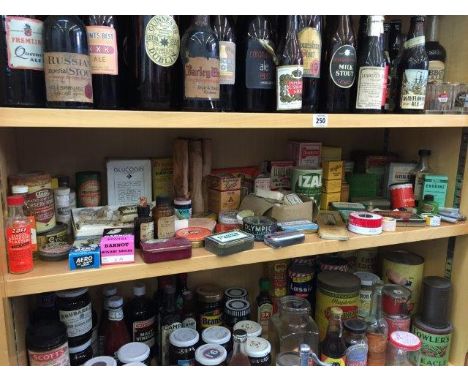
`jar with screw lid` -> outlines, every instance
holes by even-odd
[[[247,355],[249,358],[251,366],[271,366],[271,345],[268,340],[260,337],[252,337],[247,339],[245,350]]]
[[[140,342],[130,342],[120,347],[117,352],[118,364],[123,365],[128,364],[134,362],[141,362],[149,366],[151,361],[150,354],[150,347],[144,343]]]
[[[203,330],[202,335],[202,341],[206,344],[215,344],[223,346],[226,350],[229,356],[232,351],[232,344],[231,333],[229,329],[225,327],[221,326],[213,326]]]
[[[248,320],[244,320],[236,323],[233,328],[234,331],[239,329],[244,330],[246,331],[247,335],[248,338],[255,337],[260,337],[262,334],[262,326],[258,323],[254,321]]]
[[[223,321],[226,326],[231,329],[237,322],[250,319],[250,303],[243,299],[233,299],[226,302],[224,310],[224,317]]]
[[[83,344],[78,346],[69,348],[70,360],[70,366],[80,366],[84,364],[89,360],[93,358],[92,340],[90,339]]]
[[[199,341],[199,335],[197,331],[193,329],[189,328],[180,328],[173,331],[170,335],[169,340],[170,344],[169,349],[169,365],[174,366],[191,366],[195,365],[195,356],[196,346]]]
[[[201,346],[196,350],[195,355],[196,365],[201,366],[221,366],[225,365],[225,362],[227,357],[227,353],[225,348],[220,345],[214,344],[206,344]]]

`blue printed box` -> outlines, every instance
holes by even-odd
[[[99,268],[100,266],[100,237],[98,236],[96,237],[91,237],[75,241],[69,254],[69,266],[71,270]]]

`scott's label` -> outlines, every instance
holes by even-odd
[[[365,66],[360,68],[359,73],[357,93],[356,104],[356,109],[363,109],[380,110],[382,106],[383,95],[386,84],[386,67],[377,67]]]
[[[43,22],[39,20],[16,16],[5,16],[5,23],[8,67],[12,69],[25,69],[38,70],[42,71],[44,69],[43,58]]]
[[[154,327],[155,321],[155,317],[151,317],[150,319],[142,321],[137,321],[133,323],[132,328],[132,336],[134,342],[142,342],[149,346],[150,348],[154,346],[155,342],[155,332]]]
[[[342,45],[334,52],[331,59],[329,68],[330,72],[330,77],[336,86],[343,88],[350,88],[354,84],[356,72],[356,51],[354,47],[350,45]]]
[[[196,99],[215,100],[219,99],[220,83],[219,64],[219,60],[215,58],[197,57],[189,57],[184,69],[185,73],[185,86],[184,97],[190,99]]]
[[[115,28],[104,26],[93,25],[86,27],[88,42],[88,47],[92,74],[97,74],[118,75],[118,62],[117,39],[117,34]]]
[[[145,29],[145,48],[147,56],[156,64],[165,67],[170,67],[176,62],[179,55],[180,47],[180,38],[178,26],[173,17],[162,15],[155,15],[148,23]]]
[[[59,316],[60,320],[66,325],[67,329],[67,334],[69,338],[73,337],[77,337],[87,333],[92,330],[92,314],[91,303],[82,308],[75,310],[69,311],[65,311],[59,310]]]
[[[236,44],[232,42],[226,41],[219,41],[220,63],[220,85],[234,85],[235,83],[236,54]]]
[[[265,49],[264,45],[257,39],[249,39],[248,44],[246,59],[245,77],[246,87],[250,89],[273,89],[274,85],[274,71],[275,67],[272,55]],[[273,44],[270,40],[265,43],[272,48]]]
[[[321,37],[320,33],[317,29],[310,27],[305,27],[297,34],[303,59],[304,72],[303,76],[305,77],[320,78],[321,49],[322,45]]]
[[[303,83],[302,79],[303,73],[303,68],[299,65],[287,65],[283,66],[277,67],[277,110],[300,110],[302,107],[302,97]]]
[[[403,75],[403,78],[401,92],[400,107],[403,109],[412,109],[423,110],[425,103],[426,91],[428,79],[428,70],[418,69],[406,69]]]
[[[70,366],[69,352],[68,343],[66,343],[56,348],[43,352],[39,352],[28,350],[28,353],[30,366]]]

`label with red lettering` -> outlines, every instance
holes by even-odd
[[[132,328],[132,337],[134,342],[142,342],[150,347],[154,346],[155,342],[155,333],[154,331],[155,317],[151,317],[150,319],[142,321],[137,321],[133,323]]]
[[[302,78],[303,74],[303,69],[301,65],[288,65],[284,66],[277,67],[277,110],[300,110],[302,107],[302,88],[303,82]]]
[[[189,57],[187,62],[185,65],[185,90],[184,94],[185,98],[194,99],[216,100],[219,99],[220,85],[219,63],[219,59],[202,57]]]
[[[88,42],[88,47],[90,58],[91,70],[92,74],[97,74],[118,75],[118,62],[117,39],[117,35],[114,28],[105,26],[92,25],[86,27]]]
[[[26,202],[28,206],[34,215],[36,221],[36,225],[37,233],[40,233],[48,231],[56,225],[55,212],[55,208],[53,192],[50,188],[43,188],[36,191],[29,192],[26,197]]]
[[[8,67],[12,69],[25,69],[38,70],[42,71],[44,69],[43,56],[43,22],[39,20],[16,16],[5,16],[6,41],[7,49]]]
[[[66,343],[56,348],[43,352],[39,352],[28,350],[29,360],[30,366],[70,366],[69,352],[68,343]]]
[[[33,261],[31,239],[31,228],[28,222],[17,221],[7,227],[6,231],[7,251],[8,255],[9,271],[12,273],[24,273],[33,270]]]

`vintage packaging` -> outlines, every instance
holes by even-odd
[[[253,192],[254,188],[254,181],[256,177],[260,174],[260,169],[256,166],[249,166],[245,167],[239,167],[227,168],[213,169],[211,174],[230,174],[237,177],[241,178],[241,189],[245,190],[246,194]]]
[[[271,161],[269,164],[270,170],[271,186],[271,190],[285,189],[287,190],[291,189],[291,177],[294,165],[294,161]]]
[[[341,194],[342,184],[342,180],[340,179],[334,179],[332,180],[324,179],[322,185],[324,194],[325,193],[331,193],[340,192]]]
[[[163,158],[159,159],[151,159],[152,169],[152,188],[153,194],[152,199],[155,200],[159,196],[163,196],[172,197],[173,193],[173,165],[172,158]]]
[[[219,191],[212,189],[208,189],[208,209],[213,212],[217,213],[222,212],[236,210],[239,208],[240,200],[240,190]]]
[[[289,141],[288,144],[289,159],[295,162],[296,166],[307,168],[318,168],[320,165],[321,153],[321,149],[322,145],[320,142],[296,141]]]
[[[71,249],[68,256],[69,260],[69,264],[70,270],[98,268],[100,268],[100,236],[95,236],[84,239],[75,240]]]
[[[134,249],[135,245],[133,231],[131,228],[116,228],[114,229],[105,229],[100,242],[101,252],[101,265],[134,263]]]
[[[340,202],[341,198],[341,194],[340,192],[337,192],[333,193],[322,193],[320,206],[321,210],[327,210],[331,208],[329,203],[336,202]]]
[[[341,180],[343,177],[343,161],[328,161],[322,163],[323,173],[323,178],[327,180],[337,180],[337,179]]]
[[[107,178],[108,200],[108,205],[116,205],[120,206],[125,205],[138,204],[140,197],[145,197],[149,200],[153,200],[152,193],[151,161],[148,159],[114,159],[107,161]]]
[[[311,169],[300,167],[295,167],[292,172],[291,181],[291,186],[293,191],[298,194],[305,195],[314,199],[318,203],[320,203],[320,196],[322,192],[322,176],[323,172],[322,169]]]
[[[340,147],[326,146],[322,146],[321,151],[321,161],[322,163],[328,161],[340,161],[342,158],[342,148]]]
[[[365,172],[368,174],[373,174],[377,176],[378,187],[377,190],[377,195],[383,195],[385,186],[385,174],[386,168],[389,163],[393,162],[397,159],[396,155],[392,154],[386,155],[370,155],[366,156],[365,161]]]
[[[349,184],[350,192],[350,199],[352,200],[356,197],[377,197],[378,181],[378,176],[374,174],[369,174],[355,173],[348,176],[347,180]]]
[[[207,179],[208,184],[208,188],[220,191],[241,190],[241,178],[227,173],[225,174],[210,174]]]
[[[410,172],[414,170],[418,163],[390,162],[386,168],[385,173],[385,177],[383,193],[384,197],[389,197],[389,187],[391,184],[402,183],[406,183],[411,182]]]
[[[145,263],[152,263],[164,261],[177,260],[188,258],[190,258],[192,253],[192,242],[186,238],[175,237],[168,239],[155,239],[144,242],[141,242],[142,256]]]
[[[210,236],[205,239],[205,248],[209,251],[216,254],[221,256],[228,255],[251,249],[253,248],[254,244],[254,235],[249,233],[238,230],[234,230],[227,232],[221,233]]]
[[[255,178],[254,185],[254,192],[256,193],[258,189],[266,190],[270,190],[271,186],[271,179],[268,175],[262,174]]]
[[[439,207],[445,207],[446,198],[448,185],[448,177],[443,175],[439,175],[425,174],[424,179],[422,195],[423,200],[425,195],[433,195],[435,203],[436,201]]]

